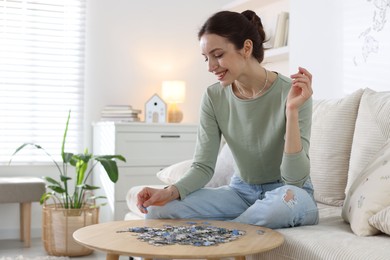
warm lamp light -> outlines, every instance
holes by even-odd
[[[181,122],[183,118],[183,114],[181,110],[179,108],[177,104],[179,103],[183,103],[185,99],[185,82],[183,81],[163,81],[162,84],[162,97],[164,100],[168,105],[168,122],[171,123],[177,123]]]

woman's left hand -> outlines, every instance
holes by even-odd
[[[305,68],[299,67],[297,73],[292,75],[291,74],[292,81],[292,86],[288,95],[287,102],[286,107],[287,105],[287,109],[297,109],[303,104],[312,96],[313,92],[311,85],[312,81],[312,75]]]

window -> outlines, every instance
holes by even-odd
[[[83,95],[84,73],[85,23],[86,0],[0,0],[0,164],[8,163],[11,155],[17,147],[26,142],[39,144],[49,153],[58,159],[61,151],[61,143],[69,110],[71,110],[71,116],[65,150],[71,152],[81,152],[83,129]],[[41,151],[36,149],[27,149],[13,158],[13,162],[26,163],[36,163],[49,162],[50,158]]]

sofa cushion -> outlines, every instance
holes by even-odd
[[[234,161],[233,156],[227,144],[225,144],[222,148],[218,156],[213,177],[205,187],[217,187],[229,184],[231,176],[233,175],[234,169]],[[173,184],[181,178],[191,167],[193,160],[188,160],[174,164],[162,170],[157,173],[157,177],[163,182],[169,185]]]
[[[341,206],[345,197],[345,189],[347,182],[348,164],[352,143],[352,139],[360,100],[363,90],[361,89],[341,99],[333,100],[316,100],[313,104],[313,114],[310,149],[311,167],[311,178],[313,183],[315,199],[319,202],[330,205]]]
[[[345,202],[343,206],[342,215],[343,219],[351,224],[351,228],[356,235],[363,236],[367,236],[379,233],[379,230],[369,224],[369,220],[372,216],[390,205],[390,140],[389,140],[366,167],[358,178],[354,182],[351,186],[347,194]]]
[[[390,206],[382,210],[376,214],[369,218],[369,224],[379,230],[386,234],[390,235]]]
[[[270,251],[246,257],[247,260],[286,260],[297,259],[302,260],[325,259],[360,260],[375,259],[382,260],[389,259],[390,249],[387,245],[390,241],[389,237],[385,235],[366,237],[360,237],[351,232],[349,225],[345,223],[341,217],[341,207],[332,207],[319,204],[320,221],[318,225],[305,226],[281,229],[276,230],[285,236],[285,242],[279,247]]]
[[[173,184],[182,177],[185,172],[189,170],[192,164],[193,160],[191,158],[190,160],[186,160],[169,166],[157,172],[157,178],[166,184],[169,185]]]
[[[137,206],[137,195],[142,189],[146,187],[147,186],[140,185],[139,186],[135,186],[129,189],[126,195],[126,203],[131,213],[128,217],[126,214],[125,220],[136,219],[144,218],[145,214],[141,212]],[[161,189],[165,186],[161,185],[148,185],[147,187],[158,189]]]
[[[346,194],[354,181],[358,178],[362,171],[390,136],[390,92],[377,92],[367,88],[362,95],[357,118],[351,151],[348,176],[348,180],[346,190]]]

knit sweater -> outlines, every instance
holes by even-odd
[[[285,106],[288,94],[291,87],[291,79],[279,74],[277,78],[269,89],[262,95],[254,99],[244,100],[237,97],[233,92],[231,85],[224,87],[217,83],[208,87],[202,98],[200,113],[200,122],[197,137],[197,142],[194,155],[194,161],[189,171],[174,185],[178,188],[181,200],[192,192],[204,187],[212,177],[214,172],[222,134],[233,154],[235,165],[235,173],[244,181],[250,184],[261,184],[280,181],[301,187],[309,176],[310,169],[309,150],[309,143],[311,126],[312,106],[312,98],[299,108],[299,124],[303,149],[299,153],[288,154],[284,153],[286,122]]]

